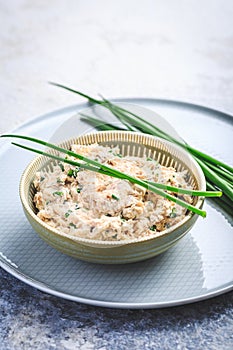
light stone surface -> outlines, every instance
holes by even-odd
[[[146,0],[142,1],[132,0],[109,1],[105,0],[96,1],[58,0],[45,1],[13,0],[8,1],[0,0],[0,81],[1,85],[0,103],[1,107],[0,132],[4,132],[30,118],[83,100],[79,97],[65,92],[47,84],[47,80],[68,84],[90,94],[101,93],[109,97],[157,97],[177,99],[199,103],[232,113],[233,109],[232,93],[233,89],[233,4],[231,0],[186,1],[182,0]]]
[[[0,133],[6,132],[35,116],[76,103],[83,102],[82,98],[48,85],[47,80],[67,84],[95,96],[100,93],[108,97],[145,97],[177,99],[205,105],[233,114],[233,2],[229,0],[186,1],[182,0],[123,0],[114,1],[40,0],[0,0],[0,104],[1,108]],[[233,346],[233,292],[204,302],[169,309],[153,310],[114,310],[88,306],[63,300],[40,292],[15,279],[4,271],[0,270],[0,350],[37,349],[88,349],[218,349],[231,350]]]

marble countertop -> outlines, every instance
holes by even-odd
[[[204,2],[191,0],[186,2],[179,0],[165,2],[161,0],[153,1],[119,0],[115,2],[106,0],[94,1],[57,0],[41,1],[17,0],[0,3],[0,102],[1,108],[0,133],[8,131],[29,119],[47,112],[84,101],[80,97],[67,93],[49,85],[47,81],[54,81],[70,85],[93,95],[100,93],[108,97],[149,97],[175,99],[204,105],[233,114],[233,25],[233,1],[208,0]],[[0,350],[25,349],[129,349],[219,349],[229,350],[233,348],[233,292],[198,303],[171,308],[150,310],[118,310],[95,307],[68,301],[46,294],[24,284],[0,269]]]

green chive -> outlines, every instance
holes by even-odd
[[[119,201],[119,197],[115,196],[117,195],[112,194],[111,198],[112,196],[112,199]]]
[[[65,214],[65,217],[68,218],[72,212],[72,210],[68,210]]]
[[[70,227],[75,227],[73,228],[77,229],[77,226],[73,223],[72,222],[70,223],[69,224]]]
[[[73,170],[71,168],[69,171],[68,169],[67,175],[71,177],[73,174]]]
[[[61,169],[63,173],[64,169],[64,165],[60,162],[59,161],[58,165]]]
[[[54,191],[56,192],[53,192],[54,197],[55,195],[60,196],[64,195],[63,194],[63,192],[58,191]]]
[[[172,207],[172,210],[169,216],[171,217],[169,218],[175,218],[177,215],[175,206],[173,209]]]
[[[77,177],[77,173],[81,170],[80,169],[79,167],[76,167],[76,169],[69,169],[67,173],[68,176],[76,178]]]
[[[204,172],[207,182],[213,186],[214,188],[221,189],[225,195],[229,198],[231,206],[232,208],[233,194],[232,183],[233,169],[232,167],[202,152],[197,150],[185,143],[183,143],[171,136],[151,123],[145,120],[141,117],[127,110],[116,105],[105,99],[99,100],[93,98],[83,93],[60,84],[50,83],[59,87],[80,95],[88,99],[89,102],[98,104],[110,110],[126,128],[128,131],[138,131],[160,137],[176,144],[184,148],[193,155],[198,162]],[[84,121],[93,126],[98,130],[116,130],[123,129],[110,123],[105,127],[102,120],[86,116],[85,117]],[[223,203],[223,200],[215,199],[219,203]],[[222,206],[225,211],[226,206]]]
[[[121,179],[128,180],[129,182],[137,184],[147,189],[147,191],[151,191],[180,205],[195,213],[204,217],[206,216],[206,212],[180,199],[169,194],[164,191],[159,189],[156,184],[150,183],[146,181],[140,180],[129,175],[121,172],[117,170],[95,161],[81,155],[47,142],[35,138],[19,135],[3,135],[0,137],[9,137],[18,138],[34,142],[49,147],[67,155],[77,158],[85,162],[86,163],[80,163],[71,159],[63,158],[53,154],[44,152],[43,150],[39,150],[12,142],[12,144],[24,149],[34,152],[38,154],[52,158],[77,167],[78,169],[81,168],[100,173],[109,176]],[[198,191],[200,192],[196,195],[205,196],[207,192],[203,191]],[[213,194],[218,196],[222,194],[219,190],[218,192],[213,192]],[[119,198],[114,195],[111,197],[119,201]],[[162,186],[159,183],[158,186]]]
[[[113,155],[118,157],[120,158],[124,157],[119,153],[118,154],[114,153]]]
[[[76,189],[77,193],[80,193],[82,189],[82,187],[80,186]]]

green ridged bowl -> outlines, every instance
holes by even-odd
[[[50,170],[55,162],[46,156],[40,156],[32,160],[25,170],[21,178],[20,185],[20,196],[24,211],[27,218],[33,228],[44,241],[59,251],[75,258],[95,263],[116,264],[130,263],[147,259],[162,253],[174,245],[192,228],[199,215],[188,212],[184,219],[175,225],[153,236],[130,240],[113,242],[93,240],[73,236],[69,236],[50,226],[37,217],[36,210],[33,200],[35,189],[33,183],[36,172],[42,169]],[[63,142],[60,146],[68,149],[74,143],[78,143],[84,145],[89,145],[95,143],[106,146],[119,146],[121,153],[125,156],[141,156],[145,155],[158,161],[161,165],[174,167],[179,171],[187,169],[188,173],[189,183],[197,190],[201,190],[205,191],[206,187],[205,177],[201,169],[195,160],[183,149],[169,142],[153,136],[140,133],[121,131],[106,131],[88,134]],[[201,208],[204,201],[204,197],[196,197],[194,203],[197,208]]]

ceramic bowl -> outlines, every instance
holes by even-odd
[[[112,264],[129,263],[140,261],[153,257],[165,251],[174,245],[192,228],[199,215],[188,212],[184,219],[177,224],[153,236],[130,240],[113,242],[93,240],[71,236],[65,234],[58,230],[53,228],[37,217],[36,210],[33,200],[35,192],[33,181],[36,172],[42,169],[51,170],[54,163],[50,158],[43,156],[38,156],[26,168],[21,178],[20,185],[20,196],[24,211],[28,220],[34,229],[44,241],[59,251],[72,257],[91,262],[98,263]],[[63,142],[61,146],[68,149],[73,143],[77,143],[85,145],[96,143],[107,146],[119,146],[121,152],[124,156],[128,155],[133,156],[141,156],[145,155],[158,161],[161,165],[174,167],[179,171],[186,169],[188,174],[189,182],[195,189],[202,190],[206,188],[205,178],[201,169],[195,160],[183,149],[171,143],[156,137],[139,133],[123,131],[107,131],[88,134]],[[202,208],[204,197],[196,197],[193,204],[198,208]]]

